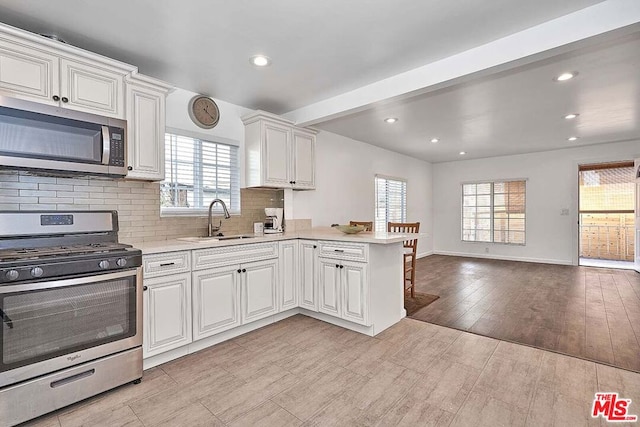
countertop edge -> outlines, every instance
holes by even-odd
[[[313,229],[279,234],[264,235],[260,234],[252,238],[224,241],[190,242],[176,239],[142,242],[131,241],[127,243],[140,250],[145,255],[219,247],[274,242],[299,239],[306,240],[347,242],[352,243],[385,244],[393,244],[416,238],[427,237],[424,233],[409,234],[405,233],[374,233],[344,234],[332,229]]]

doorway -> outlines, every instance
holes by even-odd
[[[623,162],[579,165],[579,265],[583,266],[613,268],[633,269],[635,253],[637,249],[635,243],[635,170],[633,161]]]

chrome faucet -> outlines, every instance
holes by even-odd
[[[213,233],[219,231],[223,222],[220,220],[219,226],[213,226],[212,221],[212,209],[214,204],[219,203],[222,205],[225,220],[230,218],[230,214],[228,210],[226,205],[223,200],[216,198],[210,203],[208,211],[208,229],[207,236],[212,238]]]

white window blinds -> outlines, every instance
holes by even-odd
[[[406,222],[406,188],[407,182],[401,179],[389,178],[381,176],[375,176],[375,231],[387,231],[387,222]]]
[[[502,181],[462,184],[462,241],[503,243],[525,245],[525,215],[526,181],[522,180],[515,181]]]
[[[165,179],[161,184],[161,209],[163,213],[186,213],[206,210],[213,199],[218,198],[224,201],[231,213],[240,213],[240,201],[238,147],[174,134],[166,133],[165,138]],[[220,206],[215,205],[215,212],[221,211]]]

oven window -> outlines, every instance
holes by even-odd
[[[135,275],[126,278],[73,286],[0,295],[2,324],[0,331],[2,347],[2,359],[1,370],[5,371],[62,355],[75,352],[136,335],[136,288]]]

